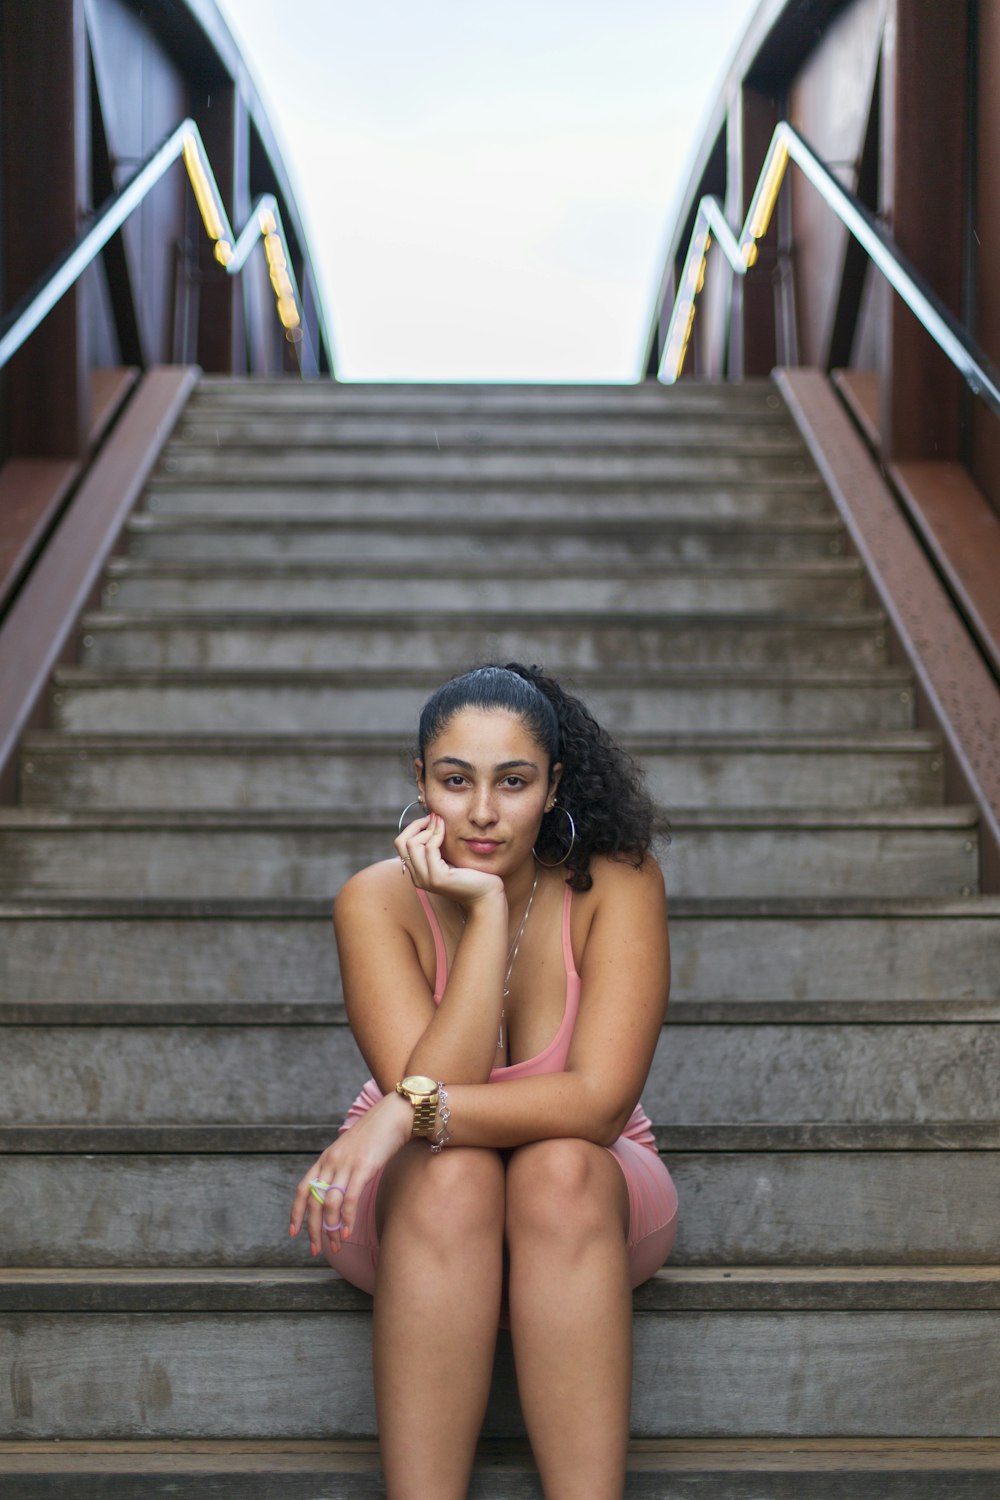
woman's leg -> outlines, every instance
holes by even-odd
[[[622,1500],[627,1453],[632,1371],[632,1301],[627,1249],[628,1193],[622,1170],[608,1151],[579,1139],[552,1139],[518,1149],[507,1168],[507,1236],[510,1260],[510,1320],[521,1405],[547,1500]]]
[[[465,1500],[490,1386],[501,1295],[505,1183],[502,1162],[494,1151],[455,1147],[433,1156],[423,1143],[412,1143],[387,1166],[379,1194],[380,1242],[374,1301],[374,1364],[377,1419],[388,1500]]]

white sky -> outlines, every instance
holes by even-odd
[[[262,94],[296,188],[329,314],[337,375],[346,380],[632,381],[639,378],[646,331],[676,204],[709,109],[756,0],[467,0],[218,0]]]

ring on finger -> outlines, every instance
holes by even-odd
[[[322,1223],[322,1227],[328,1234],[332,1234],[343,1229],[343,1220],[341,1219],[335,1224],[329,1224],[324,1220]]]
[[[309,1186],[309,1192],[319,1204],[324,1204],[327,1193],[331,1190],[331,1185],[321,1179],[317,1178],[310,1181]]]

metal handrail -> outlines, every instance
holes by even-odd
[[[275,195],[266,193],[257,199],[239,236],[234,236],[198,126],[192,118],[186,118],[149,157],[125,187],[106,201],[93,223],[0,322],[0,370],[4,366],[92,262],[115,233],[179,157],[183,157],[206,232],[213,241],[215,258],[230,276],[242,270],[255,243],[262,237],[278,314],[288,340],[296,345],[301,368],[300,342],[304,342],[315,366],[315,356],[302,313],[302,303],[287,249],[288,241]]]
[[[694,321],[696,296],[704,284],[707,254],[713,237],[735,273],[744,277],[757,260],[757,242],[766,234],[789,160],[794,161],[961,374],[969,387],[1000,417],[1000,372],[904,255],[872,212],[837,181],[830,170],[789,123],[782,121],[775,128],[742,230],[737,235],[730,227],[719,199],[709,195],[700,199],[657,375],[665,384],[675,383],[681,372]]]

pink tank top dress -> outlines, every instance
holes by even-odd
[[[659,1157],[649,1121],[640,1103],[636,1106],[620,1138],[608,1149],[618,1162],[626,1179],[629,1204],[628,1250],[633,1288],[649,1278],[665,1261],[675,1240],[677,1216],[677,1192],[668,1171]],[[565,1070],[581,995],[581,983],[572,953],[570,921],[572,892],[567,885],[563,907],[562,941],[566,980],[566,995],[563,1019],[552,1041],[535,1057],[492,1069],[489,1082],[506,1081]],[[378,1254],[376,1204],[381,1172],[367,1184],[361,1195],[353,1235],[336,1257],[335,1268],[348,1281],[369,1293],[373,1292]],[[447,953],[438,920],[424,891],[416,890],[433,934],[436,965],[434,1001],[439,1003],[447,983]],[[340,1131],[347,1130],[384,1095],[372,1078],[368,1080],[349,1110]]]

